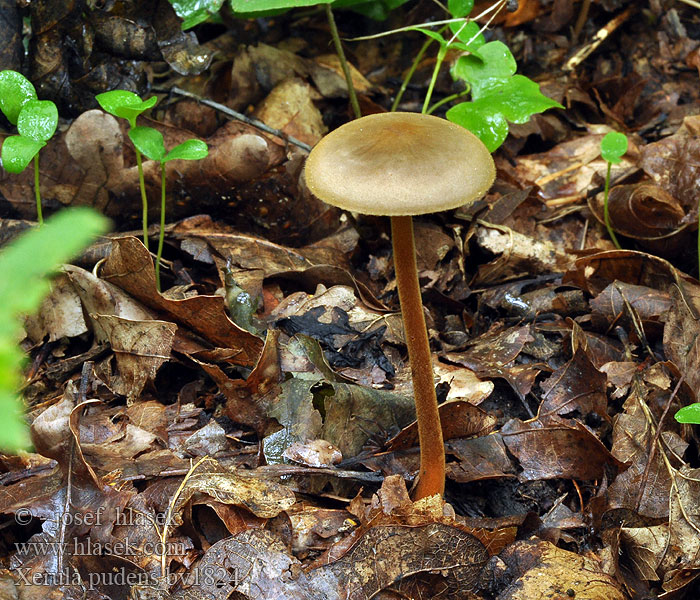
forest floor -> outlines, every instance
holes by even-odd
[[[0,67],[22,71],[60,110],[60,130],[42,151],[40,183],[47,215],[67,206],[90,205],[111,218],[114,230],[61,270],[39,314],[26,318],[24,347],[30,357],[24,390],[34,449],[31,453],[0,456],[0,598],[159,598],[209,599],[460,598],[509,600],[697,598],[700,589],[700,459],[696,429],[673,418],[700,390],[700,291],[697,242],[700,183],[700,9],[680,2],[599,0],[576,27],[584,2],[521,0],[516,12],[501,12],[486,35],[509,45],[522,72],[561,106],[514,125],[494,156],[498,177],[486,197],[472,205],[415,219],[417,259],[432,349],[447,461],[446,495],[413,502],[409,494],[418,468],[417,431],[387,219],[342,212],[311,196],[302,173],[309,147],[353,116],[324,11],[313,6],[259,19],[224,19],[195,27],[198,43],[183,35],[167,2],[108,2],[102,7],[32,1],[32,35],[26,56],[8,17],[22,15],[12,1],[0,33]],[[345,9],[334,11],[364,115],[388,110],[426,37],[413,30],[351,42],[353,38],[446,18],[437,2],[410,0],[379,22]],[[154,160],[143,163],[150,206],[150,253],[141,239],[138,170],[126,123],[98,110],[95,94],[116,87],[158,97],[158,105],[138,122],[162,131],[167,149],[193,136],[206,141],[210,155],[202,161],[168,163],[162,293],[157,290],[153,254],[158,236],[160,169]],[[17,176],[0,170],[0,244],[31,226],[36,216],[31,168]],[[608,165],[600,156],[600,141],[611,130],[627,134],[629,149],[611,171],[610,219],[622,249],[615,248],[604,224],[603,191]],[[419,63],[397,109],[420,113],[437,55],[431,46]],[[448,54],[433,93],[435,102],[462,91],[448,74],[457,52]],[[230,116],[228,108],[267,124],[274,133]]]

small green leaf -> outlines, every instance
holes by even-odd
[[[24,105],[19,115],[17,124],[18,132],[22,135],[37,141],[41,141],[45,142],[51,138],[56,130],[58,122],[58,112],[56,106],[52,101],[44,100],[28,100]]]
[[[454,43],[450,46],[469,52],[475,52],[486,43],[483,34],[481,34],[479,25],[473,21],[468,21],[465,26],[464,23],[451,23],[450,28],[453,34],[457,34],[457,39],[464,44]]]
[[[626,135],[620,132],[612,131],[605,135],[600,144],[601,154],[604,160],[613,164],[619,164],[621,161],[621,157],[627,152],[628,146],[628,140]]]
[[[31,82],[25,78],[22,74],[12,70],[3,70],[0,74],[0,108],[10,122],[14,125],[16,125],[22,106],[28,101],[37,98],[36,90]]]
[[[700,403],[696,403],[689,405],[682,408],[675,414],[675,418],[679,423],[700,424]]]
[[[532,115],[554,107],[563,108],[559,104],[541,93],[538,84],[521,75],[514,75],[499,87],[490,90],[481,97],[471,102],[458,104],[450,109],[446,115],[448,119],[467,128],[480,138],[492,153],[505,140],[508,130],[507,120],[514,123],[526,123]]]
[[[180,144],[169,151],[163,160],[165,162],[178,159],[191,160],[198,160],[204,158],[208,155],[208,148],[206,143],[197,139],[190,139]]]
[[[21,173],[46,143],[40,140],[36,140],[20,135],[7,137],[3,143],[0,155],[2,159],[2,165],[5,170],[11,173]]]
[[[500,112],[491,110],[487,99],[480,99],[475,101],[461,103],[449,109],[446,114],[447,119],[462,126],[476,135],[484,144],[490,152],[495,151],[503,142],[507,136],[509,129],[506,119]]]
[[[472,96],[475,100],[485,95],[495,88],[504,85],[515,74],[517,67],[516,61],[508,47],[500,41],[493,41],[480,46],[476,55],[463,56],[458,59],[452,71],[453,77],[463,79],[471,85]]]
[[[150,127],[133,127],[128,134],[134,145],[143,155],[152,160],[163,161],[166,155],[163,137],[161,133],[155,129]]]
[[[450,13],[452,17],[456,18],[465,17],[470,14],[473,8],[474,4],[474,0],[448,0],[447,6]]]
[[[129,121],[131,127],[135,127],[137,117],[145,111],[153,107],[157,102],[157,97],[153,96],[143,102],[139,96],[132,92],[125,90],[113,90],[95,96],[102,109],[111,114]]]

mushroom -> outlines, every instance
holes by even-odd
[[[347,123],[324,137],[312,150],[305,164],[306,185],[314,195],[327,203],[346,210],[371,215],[390,216],[396,279],[412,376],[420,449],[420,467],[414,497],[418,499],[444,492],[445,470],[444,446],[436,396],[430,350],[417,273],[412,216],[448,210],[475,201],[489,189],[495,179],[495,167],[489,151],[477,137],[460,126],[437,117],[415,113],[384,113],[366,116]]]

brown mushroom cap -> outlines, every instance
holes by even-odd
[[[305,166],[306,183],[311,192],[321,200],[343,209],[370,215],[402,216],[423,214],[452,209],[477,200],[489,189],[495,179],[495,166],[489,151],[477,137],[462,127],[441,118],[417,113],[384,113],[366,116],[347,123],[326,136],[312,149]]]

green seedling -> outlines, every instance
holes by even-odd
[[[21,371],[25,356],[16,341],[22,338],[21,316],[36,311],[49,289],[49,275],[63,263],[84,248],[94,237],[107,230],[108,220],[86,207],[63,210],[47,220],[43,227],[30,230],[0,250],[0,305],[2,309],[0,313],[0,418],[2,422],[0,429],[0,450],[12,452],[29,447],[29,437],[23,414],[23,402],[17,393],[22,381]]]
[[[474,6],[474,0],[448,0],[447,7],[452,18],[424,25],[410,26],[392,31],[357,39],[368,39],[403,31],[419,31],[429,38],[417,55],[393,104],[392,111],[397,108],[401,97],[424,54],[433,42],[437,42],[439,47],[432,76],[424,101],[422,113],[429,114],[444,103],[453,101],[467,94],[471,94],[471,101],[460,102],[449,109],[446,114],[447,119],[462,126],[478,136],[491,152],[495,151],[504,141],[509,131],[509,122],[519,124],[527,122],[533,114],[539,113],[551,108],[563,108],[560,104],[542,94],[537,83],[524,76],[516,74],[517,64],[511,52],[506,45],[499,41],[486,42],[483,31],[499,11],[507,5],[507,0],[500,0],[472,19],[468,18]],[[452,77],[463,84],[465,89],[434,104],[430,104],[435,84],[444,60],[451,49],[463,53],[451,68]],[[476,23],[477,19],[487,19],[482,28]],[[443,25],[437,32],[429,28],[436,25]]]
[[[135,128],[137,117],[157,104],[157,98],[153,96],[144,101],[135,93],[124,90],[114,90],[97,95],[96,98],[103,110],[117,117],[126,119],[129,123],[131,129]],[[142,156],[137,147],[135,150],[142,203],[142,214],[143,240],[145,247],[149,249],[148,234],[148,207],[142,163]]]
[[[608,201],[609,195],[609,187],[611,175],[611,169],[613,164],[619,164],[623,155],[627,152],[628,144],[628,140],[626,135],[622,133],[613,131],[605,135],[600,144],[601,156],[608,162],[604,191],[604,222],[610,237],[617,248],[621,248],[610,222]]]
[[[8,120],[17,127],[18,135],[8,137],[3,143],[0,155],[4,169],[11,173],[21,173],[32,160],[34,160],[34,185],[37,210],[37,220],[41,226],[43,219],[39,179],[39,151],[54,134],[58,123],[58,112],[54,102],[46,100],[38,100],[35,88],[23,75],[15,71],[5,70],[0,73],[0,108]]]
[[[156,262],[156,280],[158,289],[160,292],[160,267],[164,238],[165,221],[166,163],[172,160],[198,160],[204,158],[208,155],[208,147],[203,141],[196,139],[187,140],[166,152],[163,136],[159,131],[150,127],[132,127],[129,132],[129,136],[137,150],[151,160],[158,161],[160,165],[161,175],[161,197],[160,228]]]

